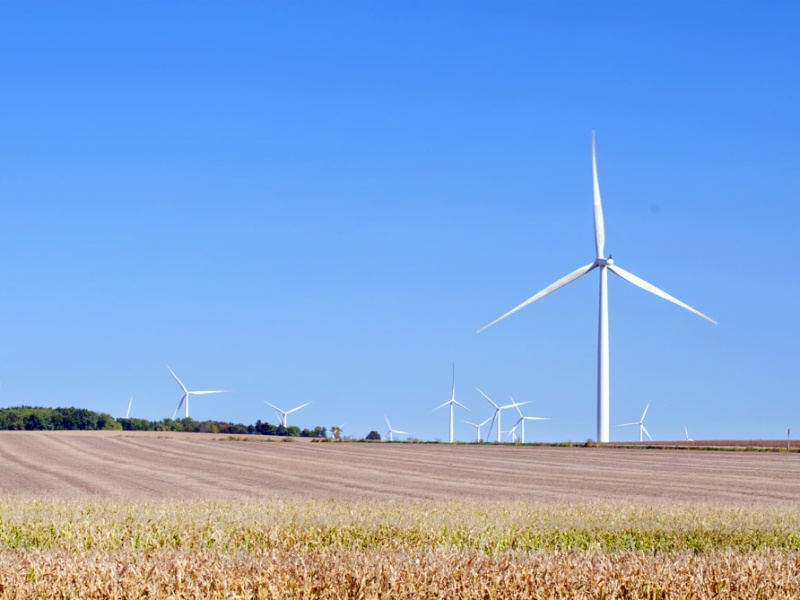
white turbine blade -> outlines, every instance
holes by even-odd
[[[430,412],[434,412],[439,409],[449,405],[451,404],[451,401],[447,401],[442,404],[438,406]]]
[[[640,420],[640,422],[643,422],[645,419],[645,417],[649,408],[650,402],[648,402]]]
[[[550,418],[534,417],[530,416],[526,416],[522,418],[525,420],[551,420]]]
[[[451,400],[455,402],[455,380],[454,369],[454,365],[453,363],[452,378],[452,383]]]
[[[170,368],[168,364],[165,363],[165,365],[184,392],[187,392],[187,389],[171,368]]]
[[[398,434],[410,435],[409,433],[404,431],[398,430],[393,430],[393,433]]]
[[[489,401],[492,406],[499,410],[500,408],[492,399],[478,388],[476,387],[475,389],[488,401]]]
[[[132,403],[133,396],[130,397],[130,398],[128,407],[126,413],[126,418],[129,418],[130,411]]]
[[[594,262],[579,268],[542,290],[530,298],[501,316],[478,330],[478,334],[509,316],[536,301],[546,296],[587,273],[597,266]]]
[[[289,414],[296,411],[301,409],[311,404],[313,402],[308,402],[306,403],[294,408],[287,411],[286,410],[286,414]]]
[[[472,426],[479,427],[480,425],[464,420],[461,421]]]
[[[481,427],[487,423],[491,420],[493,420],[493,416],[491,417],[489,417],[481,423],[478,425]]]
[[[263,400],[261,401],[265,403],[265,404],[277,411],[278,413],[285,414],[284,411],[283,411],[274,405],[270,403]]]
[[[188,392],[189,394],[198,395],[212,394],[221,393],[226,393],[232,391],[230,390],[216,390],[212,391],[192,391]]]
[[[454,404],[462,408],[471,412],[473,412],[469,408],[457,401],[453,400],[453,404]]]
[[[604,244],[605,240],[604,223],[597,171],[595,141],[595,133],[593,130],[592,135],[592,163],[593,195],[594,221],[595,232],[596,250],[598,258],[604,258]]]
[[[652,438],[647,430],[643,424],[640,425],[640,426],[642,430],[647,436],[650,440],[651,441],[653,441]]]
[[[390,431],[391,432],[392,430],[390,422],[388,421],[388,417],[385,416],[385,420]]]
[[[188,392],[183,395],[174,412],[172,418],[174,420],[177,414],[187,397],[188,393]]]
[[[629,423],[615,425],[620,427],[625,426],[629,426],[640,425],[640,423],[638,422],[633,422]]]
[[[651,293],[680,306],[693,313],[703,318],[716,325],[716,321],[660,289],[615,264],[613,265],[608,265],[608,269],[620,277],[633,284]]]
[[[515,403],[515,402],[510,404],[499,407],[502,410],[514,407],[517,407],[532,403],[532,401],[523,401],[525,402]]]

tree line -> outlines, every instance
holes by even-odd
[[[254,424],[248,425],[209,420],[199,421],[189,418],[154,421],[137,418],[116,418],[106,413],[101,413],[79,408],[51,408],[23,406],[0,409],[0,430],[88,430],[156,431],[175,432],[199,432],[233,434],[255,434],[279,436],[323,438],[327,437],[327,428],[318,426],[312,429],[289,426],[275,425],[259,420]]]

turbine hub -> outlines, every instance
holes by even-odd
[[[596,259],[594,265],[602,267],[612,265],[614,264],[613,258],[609,257],[607,258],[598,258]]]

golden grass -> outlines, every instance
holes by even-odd
[[[697,504],[567,503],[419,501],[364,502],[303,500],[175,501],[110,504],[97,500],[80,501],[0,499],[0,598],[621,598],[796,597],[800,595],[800,511],[786,507],[729,507]]]

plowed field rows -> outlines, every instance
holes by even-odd
[[[372,499],[452,499],[560,501],[599,500],[709,502],[729,504],[752,503],[796,503],[800,497],[800,454],[765,452],[724,452],[614,448],[503,446],[280,442],[253,435],[252,441],[232,441],[223,436],[200,434],[158,434],[111,432],[0,432],[0,495],[73,498],[100,497],[123,501],[149,498],[230,499],[254,497]]]

